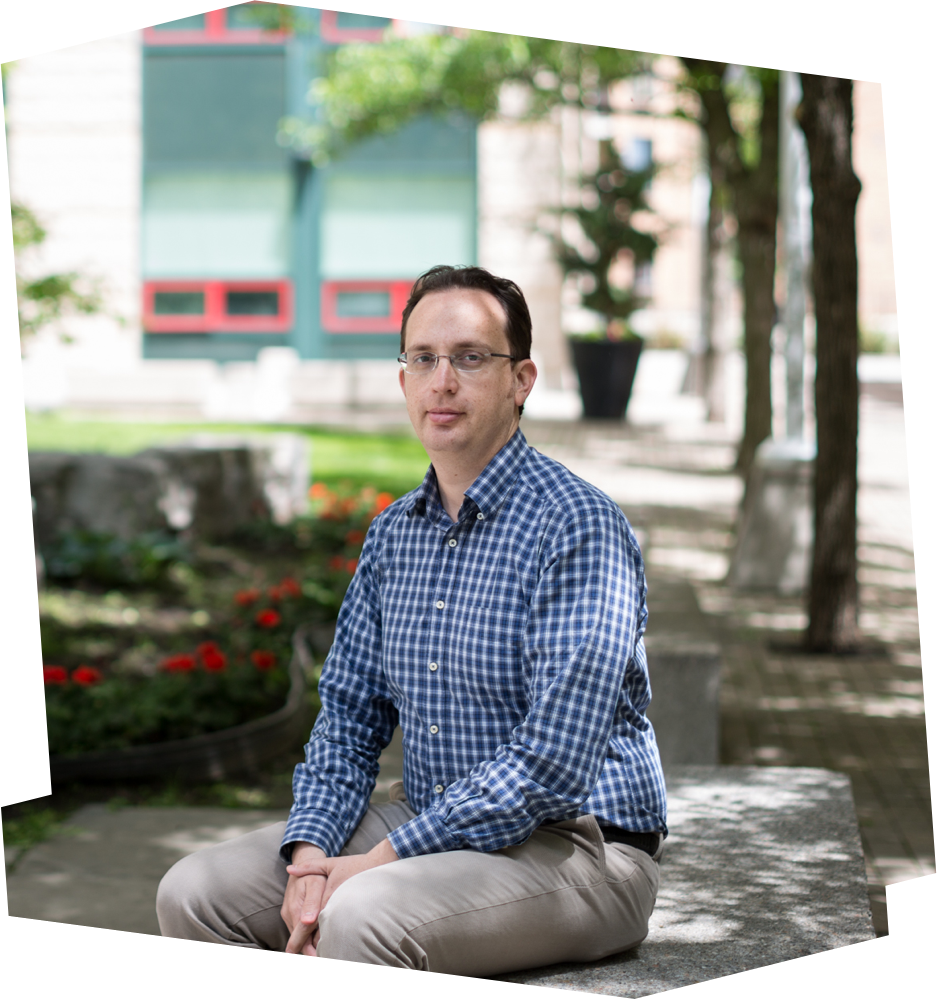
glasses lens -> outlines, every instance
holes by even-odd
[[[467,350],[461,352],[453,357],[453,364],[458,370],[468,372],[479,370],[485,366],[491,356],[489,352],[478,350]]]
[[[426,352],[422,352],[411,355],[407,354],[401,355],[404,362],[405,369],[410,372],[417,373],[425,373],[431,371],[435,368],[437,360],[437,355]]]

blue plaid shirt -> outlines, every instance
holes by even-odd
[[[372,523],[338,619],[336,637],[319,681],[321,709],[293,782],[294,800],[280,853],[288,862],[292,843],[305,840],[336,856],[365,813],[378,771],[378,758],[399,721],[403,734],[405,795],[417,816],[388,835],[399,858],[465,848],[489,851],[524,842],[539,825],[591,813],[602,823],[635,832],[666,831],[665,787],[654,733],[646,714],[650,691],[643,637],[647,616],[644,566],[636,539],[623,513],[609,497],[529,446],[519,429],[469,488],[455,524],[441,505],[432,465],[420,487],[396,501]]]

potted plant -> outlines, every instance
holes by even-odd
[[[553,238],[555,254],[565,276],[576,276],[579,280],[581,305],[602,317],[603,326],[595,331],[569,336],[574,364],[578,373],[584,418],[621,420],[625,414],[643,342],[629,324],[629,317],[648,300],[635,289],[635,275],[652,260],[659,242],[653,234],[634,228],[633,219],[637,212],[650,213],[646,193],[655,170],[652,164],[643,170],[626,169],[610,139],[599,143],[599,170],[581,178],[583,205],[562,210],[562,215],[576,219],[582,238],[576,246],[562,236]],[[622,279],[630,265],[631,277]]]

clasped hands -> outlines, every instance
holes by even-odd
[[[281,916],[291,933],[285,952],[316,956],[319,939],[318,918],[334,891],[349,878],[363,871],[397,860],[398,856],[386,837],[366,854],[329,858],[320,848],[308,843],[299,843],[293,848],[292,862],[287,868],[289,879],[281,909]]]

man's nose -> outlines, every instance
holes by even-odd
[[[433,385],[436,389],[446,390],[458,384],[458,375],[450,358],[444,355],[439,355],[436,366],[432,373]]]

